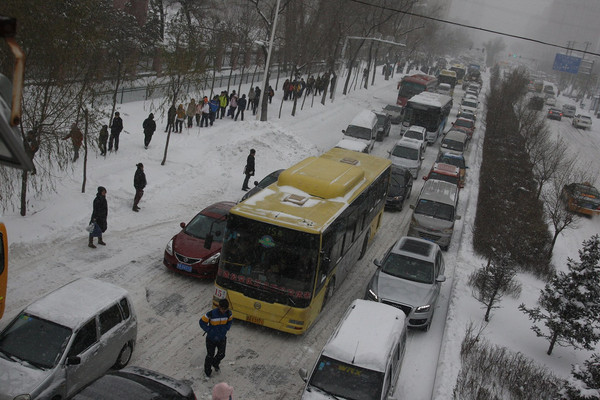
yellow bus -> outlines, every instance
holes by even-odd
[[[223,245],[215,285],[213,304],[224,298],[228,299],[235,318],[293,334],[301,334],[311,326],[326,303],[357,261],[361,259],[380,226],[391,172],[391,164],[389,160],[345,149],[334,148],[318,157],[310,157],[282,172],[277,181],[257,194],[233,207],[228,215]]]
[[[466,73],[466,67],[462,64],[453,64],[450,68],[450,70],[454,71],[456,73],[457,83],[458,84],[462,84],[463,82],[463,78],[465,77]]]
[[[4,224],[0,222],[0,318],[2,318],[4,312],[7,287],[8,261],[8,248],[7,235],[6,228]]]
[[[451,88],[454,89],[457,83],[457,74],[455,71],[443,69],[440,73],[438,77],[438,82],[441,83],[445,83],[450,84]]]

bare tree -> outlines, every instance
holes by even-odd
[[[469,277],[468,283],[473,289],[473,297],[486,306],[485,321],[489,322],[491,310],[499,307],[498,304],[506,293],[517,299],[521,292],[521,284],[515,280],[516,270],[514,263],[508,255],[501,255],[495,259],[489,258],[487,265],[473,272]]]

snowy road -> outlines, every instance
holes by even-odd
[[[22,220],[5,218],[15,234],[13,239],[7,310],[0,324],[1,328],[29,302],[77,277],[90,276],[120,285],[131,293],[139,320],[138,342],[130,364],[153,369],[191,383],[199,399],[210,398],[210,390],[215,383],[227,380],[235,389],[236,399],[298,399],[304,384],[297,372],[299,368],[311,369],[319,352],[351,301],[362,297],[369,278],[376,268],[373,264],[398,237],[406,234],[412,211],[407,204],[414,203],[423,183],[421,176],[431,168],[439,147],[439,141],[426,151],[424,164],[403,212],[385,212],[382,226],[373,244],[340,287],[313,327],[305,335],[296,337],[236,320],[228,336],[227,354],[220,373],[206,381],[202,367],[205,353],[204,338],[198,324],[199,317],[211,307],[213,284],[172,273],[162,265],[162,255],[167,242],[179,229],[179,221],[187,221],[199,210],[214,201],[240,198],[241,171],[248,147],[257,147],[257,178],[333,146],[341,137],[340,131],[362,107],[377,109],[396,100],[395,82],[388,81],[369,91],[352,92],[347,98],[340,96],[335,103],[304,110],[295,118],[288,116],[267,124],[260,124],[250,119],[236,126],[245,130],[231,130],[233,121],[217,121],[214,130],[173,138],[172,148],[183,147],[178,151],[172,149],[167,167],[159,167],[161,135],[155,134],[156,147],[145,153],[137,143],[142,138],[132,135],[122,138],[124,153],[129,146],[134,158],[144,161],[150,184],[139,215],[131,216],[129,194],[118,188],[129,188],[134,160],[127,154],[115,155],[110,167],[98,168],[91,174],[90,182],[108,182],[109,230],[104,237],[109,246],[92,251],[86,247],[87,239],[81,228],[89,217],[90,194],[83,200],[76,183],[78,174],[62,183],[71,199],[60,207],[61,195],[45,200],[52,204],[47,212],[57,214],[47,222],[36,214],[29,217],[29,224],[40,224],[41,233],[31,234],[36,228],[21,228]],[[459,222],[449,252],[445,253],[447,278],[430,332],[410,331],[407,349],[396,397],[414,400],[432,399],[432,395],[461,235],[466,217]],[[470,183],[475,175],[472,163],[466,187],[461,192],[459,215],[467,215],[469,201],[474,201]],[[391,136],[376,144],[374,154],[385,157],[399,135],[399,126],[393,124]],[[474,162],[480,137],[477,133],[471,144],[469,160]],[[143,114],[142,105],[128,104],[126,115]],[[90,163],[106,166],[109,161],[96,159]],[[83,203],[65,212],[73,200]],[[457,90],[455,101],[461,97],[463,91]],[[456,107],[448,120],[454,121]]]

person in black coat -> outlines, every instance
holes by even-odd
[[[255,172],[255,149],[251,149],[249,154],[247,158],[247,162],[245,167],[244,169],[245,179],[242,188],[242,190],[246,191],[249,190],[248,182],[251,176],[254,176]]]
[[[108,151],[112,151],[114,142],[115,151],[118,151],[119,145],[119,138],[120,134],[123,129],[123,122],[120,116],[120,112],[115,112],[114,117],[110,126],[111,132],[108,147]]]
[[[148,117],[143,123],[143,128],[145,137],[144,140],[145,149],[147,149],[149,144],[156,129],[156,124],[154,120],[154,116],[151,112]]]
[[[107,223],[108,207],[106,197],[106,189],[100,185],[97,190],[97,194],[93,202],[93,210],[90,222],[90,226],[92,224],[95,226],[89,235],[89,240],[88,247],[93,248],[97,248],[93,243],[93,238],[98,236],[98,245],[106,245],[102,238],[102,234],[107,230]]]
[[[144,189],[147,183],[146,178],[144,171],[144,167],[142,163],[136,164],[137,168],[134,177],[134,188],[136,189],[136,193],[134,198],[133,211],[137,212],[141,209],[137,206],[142,197],[144,193]]]
[[[171,105],[171,106],[168,111],[167,118],[167,126],[165,129],[165,133],[170,132],[175,127],[176,113],[176,109],[174,105]]]
[[[241,98],[238,101],[237,113],[236,114],[234,120],[238,121],[237,120],[237,119],[241,112],[241,119],[243,122],[244,118],[244,110],[246,109],[247,103],[246,95],[244,93]]]

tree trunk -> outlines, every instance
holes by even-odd
[[[379,43],[378,43],[375,50],[375,54],[373,60],[373,69],[371,86],[373,86],[375,81],[375,78],[377,70],[376,71],[378,53],[379,47]],[[385,73],[384,74],[385,76]]]
[[[88,143],[88,134],[89,118],[89,114],[87,109],[85,109],[84,114],[85,121],[84,132],[84,153],[83,166],[82,189],[82,193],[85,193],[86,184],[87,176],[87,165]]]
[[[170,137],[171,135],[171,130],[169,129],[167,136],[164,153],[163,159],[161,163],[162,166],[164,166],[166,162],[168,149]]]
[[[369,48],[368,57],[367,61],[366,72],[364,75],[364,84],[363,88],[368,89],[368,84],[370,68],[372,60],[372,52],[373,42],[371,41]]]
[[[547,355],[551,355],[552,352],[555,345],[556,341],[558,337],[558,333],[556,332],[554,332],[550,342],[550,344],[549,348],[547,352]]]
[[[490,297],[490,298],[488,302],[486,313],[484,318],[485,322],[489,322],[490,313],[494,303],[495,303],[495,299],[498,293],[498,291],[496,288]]]
[[[24,170],[23,172],[22,170],[22,177],[21,181],[22,181],[21,188],[20,215],[25,217],[26,213],[26,203],[27,190],[28,172]]]
[[[548,258],[550,261],[553,253],[553,249],[557,240],[558,235],[561,233],[561,230],[555,230],[548,252]]]
[[[348,92],[348,88],[351,77],[352,70],[354,66],[354,59],[352,59],[349,61],[347,77],[344,86],[343,93],[345,96]]]

